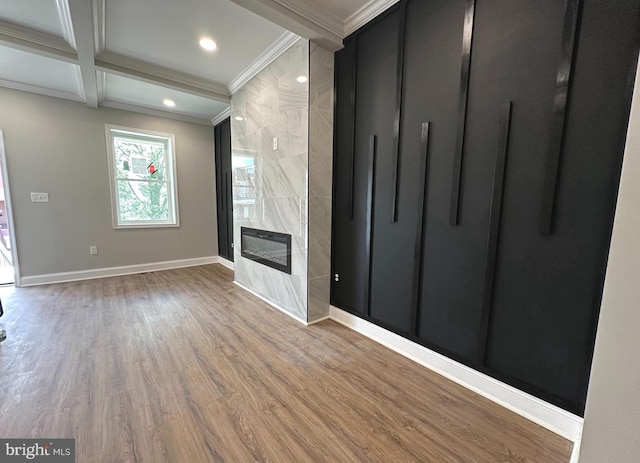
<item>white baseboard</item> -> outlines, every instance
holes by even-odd
[[[308,323],[306,321],[299,318],[274,302],[241,284],[234,280],[234,284],[262,300],[271,306],[290,317],[308,327]]]
[[[574,442],[580,441],[583,423],[582,418],[497,380],[416,343],[367,321],[335,307],[331,306],[330,311],[330,317],[337,322],[346,326],[362,334],[416,362],[534,422]]]
[[[93,269],[79,271],[55,273],[21,277],[20,282],[20,287],[76,281],[109,277],[165,270],[218,263],[220,259],[218,256],[209,256],[207,257],[193,258],[133,265]]]
[[[234,270],[234,262],[231,261],[225,258],[220,256],[218,264],[219,263],[224,266],[232,270]]]

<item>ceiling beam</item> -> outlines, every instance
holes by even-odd
[[[326,49],[333,52],[340,50],[343,46],[342,34],[338,26],[334,27],[326,24],[321,24],[320,21],[313,18],[309,15],[294,7],[288,2],[284,0],[230,0],[256,14],[281,26],[302,37],[312,40]]]
[[[132,112],[145,114],[153,116],[166,118],[203,125],[211,126],[212,122],[210,120],[197,117],[153,109],[151,108],[139,106],[107,100],[100,104],[100,107],[116,109]]]
[[[94,33],[94,46],[95,54],[97,55],[101,53],[105,50],[106,44],[106,5],[105,0],[92,0],[93,23]]]
[[[225,85],[214,82],[160,66],[110,52],[105,51],[95,58],[95,65],[98,70],[108,73],[122,76],[188,93],[197,96],[212,99],[226,103],[230,102],[230,94]]]
[[[0,20],[0,44],[5,46],[23,51],[34,53],[42,56],[70,63],[77,63],[78,56],[75,50],[62,38],[54,35],[24,27],[7,21]]]
[[[32,85],[1,79],[0,80],[0,87],[7,88],[37,94],[58,98],[79,102],[85,102],[77,93],[73,93]]]
[[[84,0],[68,0],[68,10],[70,17],[70,23],[73,29],[73,35],[77,46],[78,60],[80,67],[82,78],[82,83],[87,106],[94,108],[98,108],[98,89],[95,65],[92,2]]]

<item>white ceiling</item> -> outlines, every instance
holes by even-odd
[[[270,45],[286,32],[283,28],[263,19],[239,6],[225,0],[190,0],[170,1],[144,0],[107,0],[106,5],[106,50],[156,64],[227,85]],[[198,46],[199,39],[204,36],[210,37],[217,43],[218,49],[213,52],[207,52]],[[144,18],[142,25],[139,18]]]
[[[52,0],[3,0],[0,5],[0,18],[7,21],[61,37],[63,36],[63,30],[58,17],[58,10],[56,6],[56,2]]]
[[[344,36],[399,0],[0,0],[0,86],[85,102],[90,107],[114,107],[207,124],[228,110],[231,94],[295,42],[299,36],[313,40],[333,51],[340,48]],[[198,42],[203,35],[212,38],[219,48],[210,54],[199,47]],[[177,102],[175,108],[168,108],[161,103],[167,97]]]
[[[228,104],[220,101],[216,101],[167,88],[116,75],[106,74],[106,93],[110,101],[163,111],[168,111],[163,102],[164,98],[174,100],[176,106],[171,109],[172,113],[180,114],[206,120],[210,120],[216,115],[228,109]]]
[[[0,45],[0,86],[4,86],[21,89],[30,86],[36,89],[47,89],[68,94],[69,99],[81,99],[81,88],[79,67],[73,64],[6,47]]]

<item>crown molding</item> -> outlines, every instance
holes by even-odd
[[[0,44],[16,49],[33,53],[43,56],[71,63],[77,63],[78,57],[75,49],[70,46],[63,38],[50,34],[5,21],[0,20]]]
[[[21,83],[8,80],[0,79],[0,87],[32,93],[46,96],[64,99],[82,103],[85,101],[78,94],[74,93],[57,90]]]
[[[101,71],[126,77],[192,94],[198,96],[228,103],[230,99],[230,95],[225,85],[146,62],[106,51],[96,57],[95,62],[96,68]]]
[[[344,25],[341,19],[338,18],[332,14],[325,8],[323,8],[313,1],[303,0],[298,0],[294,2],[290,0],[272,0],[285,8],[286,8],[292,11],[296,14],[307,19],[322,28],[325,29],[335,35],[341,37],[344,31]]]
[[[105,21],[106,14],[105,12],[106,4],[105,0],[92,0],[92,9],[94,40],[95,51],[96,55],[101,53],[105,50],[106,38],[106,19]]]
[[[102,108],[108,108],[121,110],[143,114],[158,117],[166,118],[195,124],[211,126],[211,120],[186,115],[143,107],[109,100],[105,100],[98,106]]]
[[[264,51],[244,70],[235,77],[227,87],[229,94],[232,95],[286,51],[301,38],[292,32],[286,32],[268,48]]]
[[[222,122],[229,117],[230,117],[231,111],[230,106],[212,119],[211,118],[211,122],[214,127]]]
[[[373,19],[392,6],[396,4],[400,0],[372,0],[362,7],[344,21],[343,33],[343,37],[346,37]]]
[[[291,0],[230,0],[234,3],[306,39],[312,40],[330,51],[337,51],[343,47],[340,24],[330,24],[334,21],[326,19],[330,16],[325,13],[317,13],[318,8],[314,7],[314,16],[310,12],[311,8],[307,7],[303,9],[299,7],[299,2],[294,7]]]
[[[77,45],[75,39],[69,6],[68,1],[66,0],[56,0],[56,5],[58,13],[58,17],[63,31],[63,37],[66,42],[75,50],[77,50]]]

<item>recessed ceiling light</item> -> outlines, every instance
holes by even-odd
[[[235,116],[235,120],[239,121],[243,121],[245,119],[241,116]]]
[[[202,38],[199,42],[200,46],[204,49],[208,51],[213,51],[217,49],[217,44],[212,39],[208,38]]]
[[[177,104],[172,100],[170,99],[166,99],[164,100],[163,101],[164,105],[165,105],[169,107],[173,107]]]
[[[303,83],[307,82],[308,78],[306,76],[302,75],[298,77],[296,79],[299,83]]]

